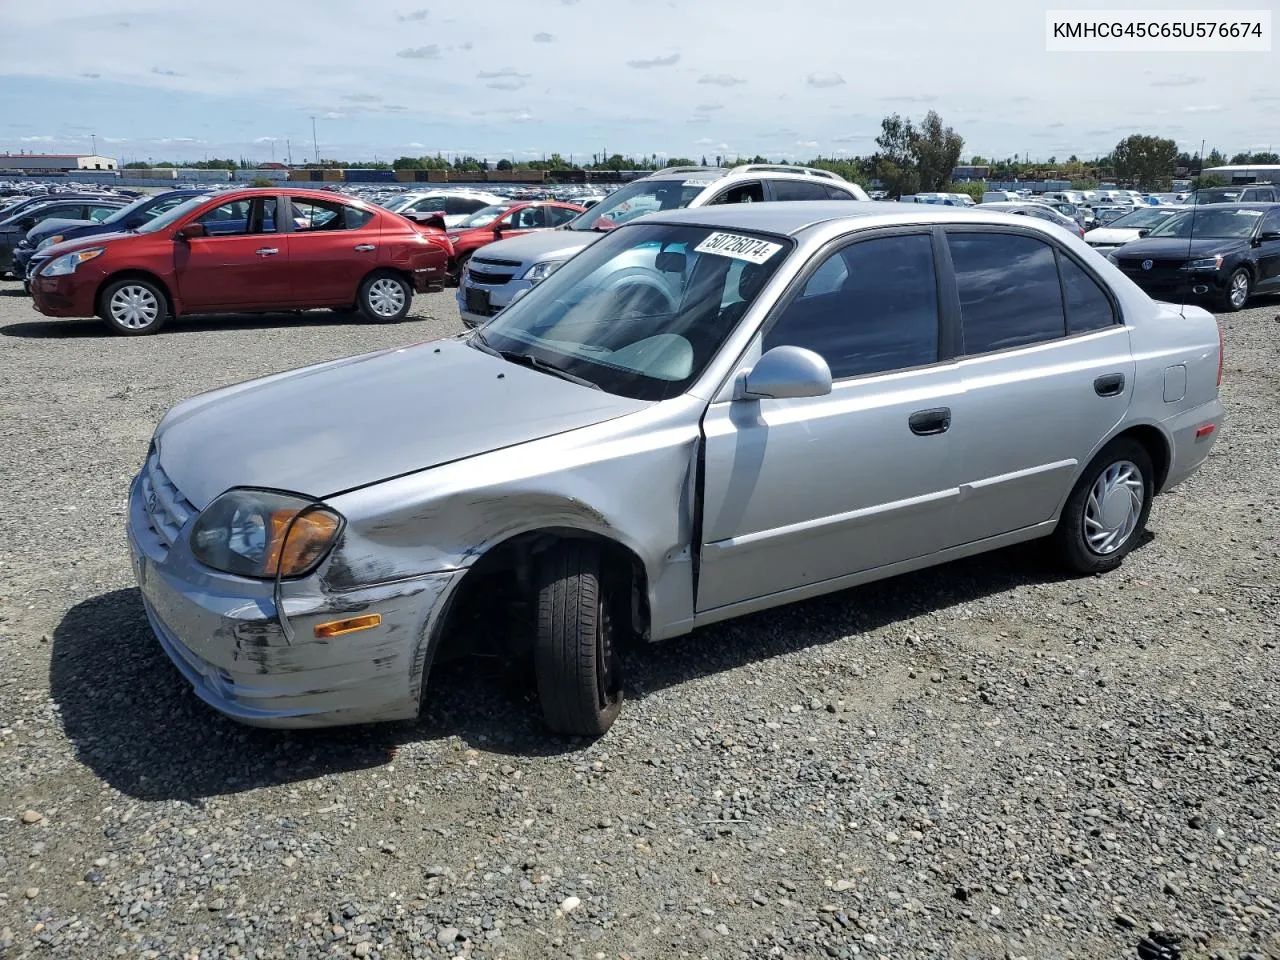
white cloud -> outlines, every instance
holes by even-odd
[[[731,74],[725,73],[718,74],[705,74],[700,77],[697,82],[706,85],[714,85],[728,87],[745,84],[745,80]]]
[[[435,60],[440,58],[441,54],[441,49],[439,45],[435,44],[431,44],[425,46],[403,49],[396,53],[397,57],[405,59],[412,59]]]
[[[680,53],[672,53],[672,54],[644,59],[627,60],[627,66],[638,69],[648,69],[658,67],[672,66],[680,61]]]
[[[705,137],[694,141],[694,145],[709,145],[715,142],[712,138]]]
[[[845,85],[845,81],[841,75],[837,73],[812,73],[807,76],[806,81],[807,85],[814,88],[823,89]]]
[[[417,9],[407,14],[398,16],[397,19],[401,22],[418,22],[425,21],[429,15],[429,9]]]
[[[541,32],[534,34],[533,39],[535,43],[552,43],[555,39],[553,34],[546,32]]]
[[[819,146],[819,142],[815,140],[800,140],[795,142],[795,146],[807,149],[814,149]]]

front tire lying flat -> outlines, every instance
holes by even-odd
[[[1154,472],[1151,459],[1144,445],[1123,436],[1112,441],[1091,461],[1072,490],[1053,536],[1060,558],[1069,569],[1080,574],[1100,574],[1116,569],[1141,538],[1148,519],[1154,494]]]
[[[618,653],[619,638],[612,607],[613,599],[603,577],[601,554],[597,546],[584,542],[565,542],[544,554],[537,568],[537,595],[535,649],[535,670],[538,692],[545,722],[554,731],[565,734],[598,737],[607,731],[619,714],[623,700]]]

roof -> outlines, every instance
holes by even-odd
[[[968,207],[874,201],[784,201],[778,202],[703,206],[653,214],[643,218],[643,222],[659,222],[744,230],[794,236],[815,225],[835,221],[867,221],[864,226],[873,227],[918,223],[968,223],[981,222],[1025,227],[1043,222],[1047,229],[1058,229],[1047,222],[990,209],[991,203]]]

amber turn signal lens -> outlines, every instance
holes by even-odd
[[[271,511],[268,535],[269,551],[265,569],[276,570],[279,563],[279,575],[283,577],[296,576],[308,570],[332,543],[341,523],[336,515],[324,509],[301,511],[289,509]]]
[[[370,614],[318,624],[314,628],[314,636],[319,639],[326,639],[373,628],[381,624],[381,614]]]

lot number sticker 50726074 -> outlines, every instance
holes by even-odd
[[[748,236],[717,232],[711,234],[695,248],[695,252],[719,255],[750,262],[756,264],[761,264],[765,262],[781,249],[783,245]]]

